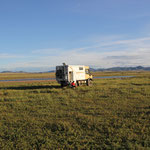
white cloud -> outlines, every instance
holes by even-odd
[[[17,55],[5,53],[1,53],[0,55],[0,59],[5,59],[14,58],[18,58],[20,56]]]
[[[78,64],[89,65],[92,67],[100,67],[104,68],[120,66],[136,66],[140,65],[145,66],[150,66],[150,37],[147,37],[135,39],[119,40],[121,39],[110,39],[108,36],[108,41],[106,37],[103,41],[97,41],[92,45],[90,46],[64,50],[65,49],[57,49],[59,48],[53,49],[46,49],[36,50],[31,52],[30,57],[33,59],[28,59],[28,56],[23,55],[24,59],[23,61],[19,62],[15,62],[10,64],[4,65],[2,66],[10,70],[17,68],[43,68],[47,69],[63,63],[64,62],[68,64]],[[0,55],[0,58],[11,58],[15,60],[21,56],[6,54],[2,54],[4,55]],[[41,70],[36,70],[39,71]]]
[[[54,48],[48,48],[46,49],[42,49],[34,50],[30,53],[35,54],[39,55],[37,54],[44,55],[48,55],[46,54],[50,55],[54,54],[58,52],[60,53],[62,49]]]

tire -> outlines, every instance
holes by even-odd
[[[64,82],[61,82],[61,86],[62,88],[68,85]]]
[[[86,85],[89,86],[89,80],[87,78],[86,83]]]
[[[61,88],[65,87],[64,86],[63,82],[61,82]]]
[[[86,82],[87,87],[88,86],[92,86],[92,80],[91,79],[87,79]]]
[[[77,86],[80,86],[81,85],[81,81],[77,81]]]

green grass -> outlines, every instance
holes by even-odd
[[[36,78],[55,78],[55,73],[0,73],[0,80],[4,80],[15,79],[21,79]]]
[[[82,86],[75,89],[65,88],[62,89],[56,81],[34,82],[29,83],[23,82],[12,82],[8,83],[4,82],[0,83],[0,149],[53,149],[130,149],[150,149],[150,76],[150,72],[119,72],[99,73],[95,73],[95,76],[102,76],[107,74],[112,75],[134,75],[134,78],[112,79],[95,79],[93,87]],[[35,75],[29,74],[25,76],[28,78]],[[11,79],[11,75],[6,77],[9,77],[7,78]],[[47,74],[41,76],[49,76]],[[18,78],[20,77],[18,73]]]

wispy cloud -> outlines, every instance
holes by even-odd
[[[17,58],[21,56],[18,55],[11,54],[5,53],[0,53],[0,59],[4,59]]]
[[[44,55],[52,55],[58,53],[56,52],[61,53],[62,49],[58,48],[48,48],[46,49],[40,49],[34,50],[30,53],[35,54],[36,54],[39,55],[37,54]]]
[[[29,55],[30,55],[31,59],[29,59],[27,55],[20,56],[16,55],[6,54],[1,54],[0,57],[2,59],[8,58],[17,59],[20,57],[24,57],[23,61],[13,63],[5,65],[5,68],[11,69],[18,68],[41,68],[42,70],[46,70],[49,68],[62,64],[62,62],[64,62],[68,64],[80,64],[89,65],[92,67],[100,67],[104,68],[120,66],[136,66],[141,65],[146,66],[150,66],[150,60],[149,62],[150,54],[150,37],[146,37],[133,39],[115,39],[107,37],[109,38],[102,41],[101,40],[94,42],[90,46],[82,47],[71,49],[65,49],[55,48],[41,49],[32,51]]]

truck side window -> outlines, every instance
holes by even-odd
[[[83,70],[83,67],[79,67],[79,70]]]

